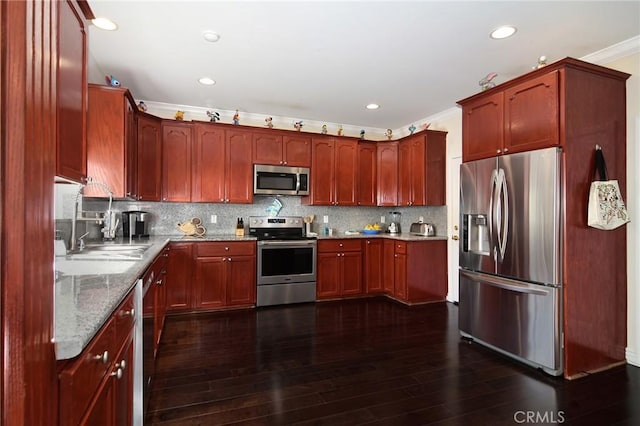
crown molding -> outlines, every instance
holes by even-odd
[[[579,59],[589,62],[600,65],[609,63],[631,55],[640,53],[640,35],[623,41],[603,49],[584,56]]]

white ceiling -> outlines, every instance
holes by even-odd
[[[478,81],[492,71],[499,73],[494,81],[500,83],[531,70],[540,55],[546,55],[550,62],[569,56],[579,58],[640,34],[640,1],[538,1],[534,2],[444,1],[125,1],[88,0],[95,15],[109,17],[119,25],[118,31],[108,32],[90,27],[89,49],[95,66],[102,74],[114,74],[137,100],[277,116],[378,128],[398,128],[454,107],[457,101],[480,91]],[[488,35],[491,30],[502,24],[511,24],[518,28],[516,35],[506,40],[491,40]],[[217,31],[222,38],[216,43],[205,42],[202,35],[205,30]],[[207,75],[218,82],[213,86],[202,86],[196,80]],[[368,111],[363,107],[372,101],[381,105],[378,111]]]

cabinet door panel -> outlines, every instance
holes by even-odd
[[[195,259],[194,293],[195,298],[193,307],[202,309],[225,306],[226,298],[226,283],[225,270],[227,266],[227,257],[205,257]]]
[[[252,153],[252,147],[251,132],[240,130],[228,130],[226,133],[226,163],[227,167],[226,172],[226,193],[225,202],[251,204],[253,201],[253,176]]]
[[[192,255],[193,243],[171,243],[167,267],[166,298],[166,303],[167,311],[182,311],[191,309],[192,278],[191,274],[193,262]]]
[[[427,136],[426,147],[426,171],[425,206],[446,205],[446,133],[440,132],[430,131]]]
[[[380,206],[396,206],[398,203],[398,142],[380,142],[377,146],[377,204]]]
[[[253,133],[253,162],[258,164],[279,165],[284,164],[283,155],[283,143],[282,136],[274,133],[269,134],[267,133]]]
[[[58,31],[57,98],[57,142],[56,175],[81,183],[87,175],[86,135],[87,85],[86,65],[87,61],[87,37],[84,16],[74,1],[58,1]]]
[[[505,96],[505,152],[520,152],[559,145],[559,107],[558,84],[559,75],[558,70],[505,90]]]
[[[384,261],[383,270],[383,287],[386,294],[393,295],[394,293],[395,267],[395,254],[394,241],[392,240],[385,239],[383,243],[383,257]]]
[[[424,206],[426,203],[426,148],[425,135],[417,135],[410,142],[411,146],[410,155],[411,155],[410,162],[410,179],[411,183],[410,198],[410,205],[415,206]]]
[[[256,280],[256,275],[255,256],[235,256],[228,259],[230,259],[227,263],[227,297],[226,301],[228,306],[247,305],[251,305],[255,304]]]
[[[340,296],[340,280],[341,276],[340,269],[341,263],[339,253],[319,253],[317,256],[317,296],[319,299],[324,298],[331,298]]]
[[[212,125],[199,125],[195,125],[195,135],[192,154],[193,158],[192,163],[192,185],[191,200],[195,202],[223,202],[225,197],[225,131]]]
[[[412,183],[411,168],[412,164],[411,151],[411,145],[410,141],[404,141],[399,144],[398,161],[398,171],[399,175],[398,182],[398,205],[405,206],[409,206],[411,202],[411,187]]]
[[[377,159],[376,154],[377,152],[375,143],[358,143],[358,185],[357,189],[358,199],[358,205],[369,206],[376,206],[376,167]]]
[[[463,110],[463,162],[484,158],[489,158],[501,154],[503,145],[504,125],[503,108],[504,110],[503,97],[503,93],[501,92],[482,98],[464,105]]]
[[[383,249],[384,245],[382,239],[368,239],[364,241],[364,282],[366,286],[366,294],[374,294],[384,292],[383,281]]]
[[[358,146],[356,141],[348,141],[338,140],[335,145],[335,166],[334,170],[335,176],[335,191],[334,202],[341,206],[357,204],[357,194],[356,194],[358,174]]]
[[[283,159],[285,164],[289,166],[304,167],[311,167],[311,138],[306,136],[298,135],[285,135],[283,138]]]
[[[362,294],[362,252],[346,252],[341,255],[342,263],[342,295],[357,295]]]
[[[163,201],[173,201],[186,202],[190,201],[191,189],[191,162],[192,158],[191,154],[192,134],[190,125],[186,124],[171,124],[163,123],[162,128],[162,157],[163,161],[162,174],[162,185]]]
[[[160,201],[161,197],[162,154],[161,147],[161,128],[160,121],[143,114],[138,117],[138,127],[137,136],[138,140],[137,149],[137,178],[138,198],[142,200],[155,201]]]
[[[332,205],[334,197],[334,180],[333,176],[334,164],[334,147],[335,143],[333,138],[314,138],[312,147],[313,151],[312,159],[311,180],[311,204],[316,205]]]
[[[397,253],[396,252],[394,262],[394,289],[395,297],[404,300],[407,298],[407,254]]]

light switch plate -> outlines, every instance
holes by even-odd
[[[323,223],[325,223],[325,224],[329,222],[329,218],[328,215],[324,215],[323,218]]]
[[[217,223],[217,215],[213,214],[212,214],[210,219],[210,223],[215,224]]]
[[[381,216],[380,219],[380,223],[385,223],[385,216]]]

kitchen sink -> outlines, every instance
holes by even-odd
[[[70,259],[62,257],[56,259],[55,266],[56,272],[67,275],[91,275],[114,274],[120,274],[125,272],[138,262],[134,259],[120,260],[108,260],[103,258],[103,260],[74,258]]]
[[[151,247],[151,244],[88,244],[80,251],[68,254],[65,258],[70,259],[93,259],[97,260],[104,259],[111,259],[115,258],[120,259],[140,259],[148,248]]]

